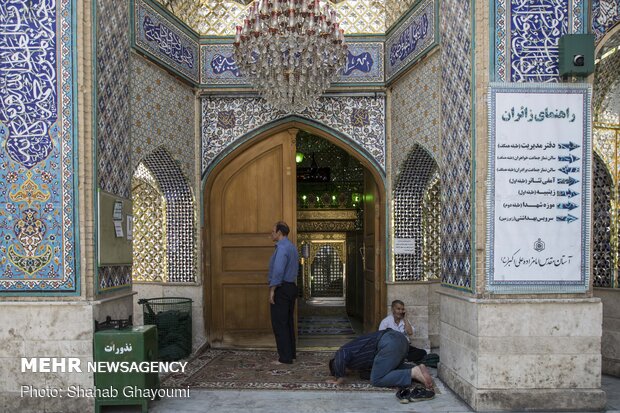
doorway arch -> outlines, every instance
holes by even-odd
[[[341,148],[361,163],[367,172],[367,193],[364,197],[370,216],[365,226],[367,241],[365,273],[365,330],[375,330],[383,315],[386,305],[386,203],[385,176],[381,167],[367,151],[347,136],[326,126],[298,116],[289,116],[259,128],[238,139],[214,160],[203,176],[203,237],[205,249],[203,262],[206,332],[212,346],[270,347],[274,344],[270,324],[267,296],[267,266],[273,247],[267,236],[274,222],[280,219],[289,220],[292,240],[296,241],[296,208],[295,137],[298,130],[303,130],[324,139]],[[249,189],[248,199],[241,207],[252,211],[234,212],[234,198]],[[269,188],[269,194],[284,205],[271,205],[268,211],[259,206],[265,201],[274,203],[273,199],[266,197],[260,188]],[[243,217],[245,224],[231,224],[228,217]],[[231,259],[233,251],[237,254],[235,260]],[[270,183],[261,182],[268,178]]]

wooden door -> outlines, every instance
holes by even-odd
[[[363,253],[364,293],[364,330],[368,332],[376,330],[381,320],[382,308],[382,294],[381,292],[384,281],[382,277],[383,270],[382,253],[383,248],[380,220],[382,216],[381,211],[381,200],[378,188],[372,176],[368,171],[364,171],[364,216],[363,245],[362,249]]]
[[[289,130],[271,136],[244,150],[219,169],[208,194],[210,254],[207,269],[210,274],[211,296],[211,325],[210,332],[211,344],[215,346],[270,347],[275,345],[270,318],[268,279],[268,264],[275,247],[270,236],[274,223],[283,219],[290,227],[289,239],[295,243],[296,231],[295,196],[296,192],[295,139],[296,130]]]

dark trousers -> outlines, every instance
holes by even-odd
[[[412,362],[418,364],[424,359],[427,354],[426,350],[417,348],[412,346],[409,346],[407,357],[406,356],[407,361]]]
[[[275,304],[270,305],[272,326],[275,337],[280,362],[285,363],[291,363],[296,356],[296,349],[294,325],[294,313],[295,301],[298,293],[297,286],[292,283],[284,283],[275,289],[274,298]]]
[[[402,333],[392,330],[387,330],[380,339],[377,345],[377,350],[374,358],[370,376],[371,385],[379,387],[391,387],[393,386],[406,387],[411,385],[411,371],[412,365],[407,365],[404,361],[407,355],[409,346],[406,338]]]

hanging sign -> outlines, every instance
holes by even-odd
[[[394,254],[408,254],[410,255],[415,253],[414,249],[415,245],[413,238],[394,238]]]
[[[488,202],[489,211],[488,288],[492,291],[512,293],[543,292],[577,292],[587,290],[588,284],[590,215],[588,206],[590,186],[590,88],[586,85],[562,85],[492,84],[490,91],[489,191]]]

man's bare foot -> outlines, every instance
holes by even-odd
[[[425,365],[421,364],[411,369],[411,376],[413,379],[423,383],[426,389],[433,390],[433,381]]]

